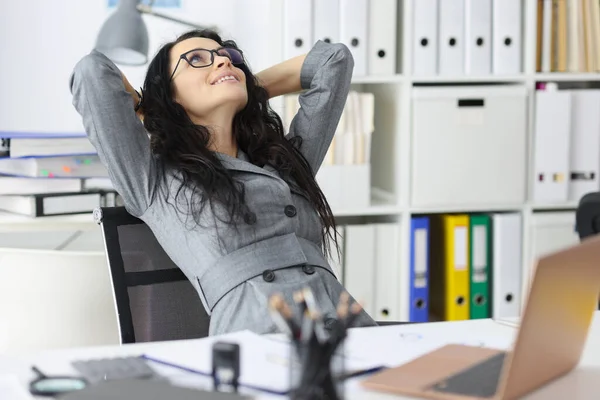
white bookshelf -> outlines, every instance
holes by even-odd
[[[342,224],[345,218],[356,217],[366,220],[373,217],[384,217],[399,224],[401,230],[399,247],[401,264],[400,315],[402,320],[408,320],[410,245],[410,223],[412,215],[452,213],[517,212],[522,215],[522,249],[523,293],[526,289],[530,261],[532,256],[530,239],[534,218],[537,214],[548,213],[573,212],[577,206],[576,201],[557,204],[536,204],[532,203],[533,165],[534,93],[536,83],[545,81],[578,82],[600,81],[600,73],[536,73],[535,68],[536,48],[537,0],[524,0],[522,18],[522,71],[515,75],[458,76],[415,76],[411,74],[412,59],[411,55],[413,22],[412,17],[412,6],[416,0],[398,0],[398,58],[396,74],[389,76],[354,76],[353,81],[353,90],[374,92],[376,101],[376,118],[371,160],[378,159],[374,154],[380,155],[386,159],[372,163],[372,181],[376,191],[381,189],[388,194],[384,201],[380,198],[364,209],[332,210]],[[527,138],[526,181],[522,183],[526,188],[526,200],[516,204],[471,205],[460,206],[443,204],[433,207],[419,207],[411,204],[412,141],[411,98],[415,86],[460,86],[475,85],[480,86],[517,85],[527,89],[526,115],[527,119]],[[378,109],[383,103],[385,110]],[[385,147],[383,154],[377,152]]]

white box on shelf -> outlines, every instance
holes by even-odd
[[[413,88],[412,132],[411,206],[426,207],[522,205],[526,199],[527,92],[524,86],[504,87],[485,86],[477,87]]]
[[[336,209],[341,207],[343,203],[342,198],[342,173],[344,165],[322,165],[316,175],[316,179],[332,210]]]
[[[371,196],[371,171],[370,164],[347,164],[343,165],[322,165],[316,176],[317,181],[327,200],[333,211],[369,207]]]

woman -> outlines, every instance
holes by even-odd
[[[233,41],[223,41],[216,33],[207,30],[189,32],[162,47],[150,64],[140,97],[113,63],[96,50],[84,57],[75,67],[72,79],[73,104],[82,117],[85,129],[130,213],[142,219],[151,229],[166,252],[193,283],[211,319],[209,335],[247,329],[260,333],[277,332],[269,313],[268,300],[274,292],[282,293],[287,303],[292,305],[294,291],[310,287],[329,327],[335,323],[336,304],[343,289],[326,261],[327,237],[335,237],[335,223],[329,205],[315,181],[315,175],[325,157],[343,109],[349,89],[353,66],[351,54],[344,45],[318,42],[309,53],[278,64],[254,76],[244,62],[243,56]],[[307,89],[300,97],[301,108],[291,124],[290,132],[285,138],[281,120],[269,107],[268,98]],[[354,326],[376,325],[366,313],[361,312]]]

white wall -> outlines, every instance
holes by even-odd
[[[52,132],[83,132],[80,118],[72,105],[68,82],[72,69],[79,59],[93,48],[99,28],[113,10],[108,8],[108,0],[0,0],[0,131]],[[266,67],[279,60],[280,48],[268,42],[279,37],[273,31],[281,17],[273,14],[273,0],[182,0],[182,9],[157,9],[162,12],[199,24],[217,25],[224,38],[233,38],[244,50],[251,66],[255,71]],[[145,15],[145,19],[149,32],[151,57],[164,42],[175,39],[177,35],[189,29],[187,26]],[[137,67],[120,67],[135,87],[141,87],[147,66]]]

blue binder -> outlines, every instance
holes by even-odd
[[[409,318],[411,322],[427,322],[429,319],[429,230],[429,217],[411,217],[410,276],[410,297]]]

